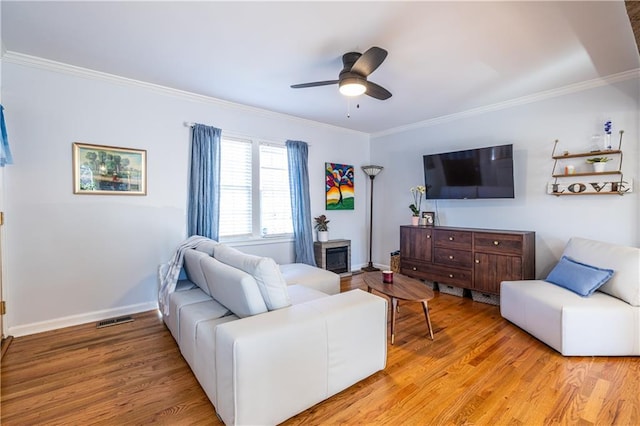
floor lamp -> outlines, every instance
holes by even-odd
[[[379,269],[373,266],[372,261],[372,237],[373,215],[373,188],[374,180],[375,176],[381,172],[383,168],[382,166],[373,165],[361,166],[361,168],[369,177],[371,182],[370,203],[369,238],[369,257],[368,266],[362,268],[362,271],[368,272],[375,271],[379,271]]]

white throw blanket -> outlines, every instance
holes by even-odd
[[[194,235],[185,240],[177,247],[176,251],[170,261],[165,264],[159,266],[159,303],[161,311],[164,315],[169,316],[169,295],[175,291],[178,278],[183,265],[184,255],[185,251],[189,249],[196,249],[202,243],[212,241],[211,239],[202,236]]]

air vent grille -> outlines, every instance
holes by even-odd
[[[124,316],[122,317],[114,318],[101,321],[96,324],[96,328],[102,328],[121,324],[134,321],[134,319],[130,316]]]

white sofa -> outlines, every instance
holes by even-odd
[[[179,281],[175,291],[169,295],[169,311],[164,320],[194,374],[225,424],[267,425],[278,424],[386,367],[387,300],[360,290],[340,293],[340,280],[337,274],[303,264],[277,266],[272,259],[248,255],[227,246],[212,242],[184,252],[184,266],[188,279]]]
[[[572,238],[564,249],[563,256],[593,267],[610,269],[614,271],[610,279],[589,296],[583,297],[567,289],[543,280],[515,281],[505,281],[501,283],[500,308],[502,316],[561,353],[567,356],[619,356],[640,355],[640,249],[615,245],[582,238]]]

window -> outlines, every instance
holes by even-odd
[[[223,137],[221,143],[220,216],[219,236],[223,238],[231,239],[270,237],[292,234],[292,225],[288,176],[287,152],[285,146],[243,139],[227,138]]]
[[[260,214],[260,227],[262,236],[293,234],[291,211],[288,166],[286,147],[264,144],[260,144]]]
[[[252,141],[247,141],[227,139],[221,139],[220,204],[220,220],[219,233],[220,237],[250,235],[252,231]]]

